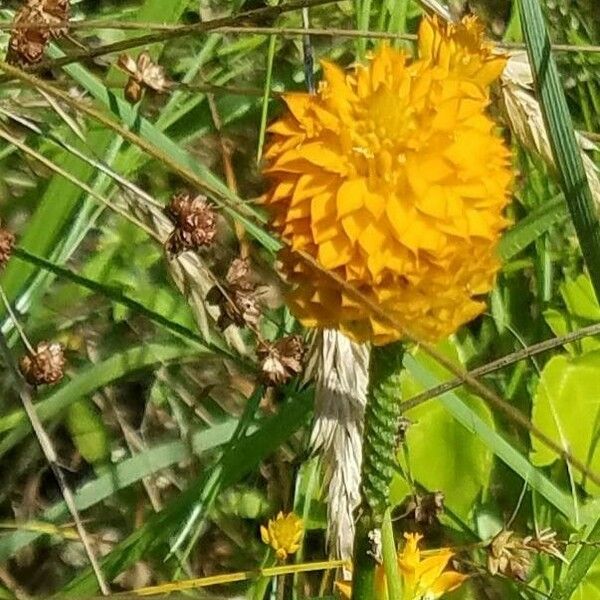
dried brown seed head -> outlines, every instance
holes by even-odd
[[[15,236],[10,231],[6,229],[0,228],[0,268],[2,268],[6,265],[10,258],[15,244]]]
[[[28,0],[15,16],[8,47],[7,62],[25,67],[38,63],[42,58],[50,38],[58,38],[68,33],[68,27],[63,23],[69,20],[70,14],[70,0]],[[25,24],[33,24],[26,28]]]
[[[250,276],[250,265],[247,259],[237,258],[232,261],[223,284],[219,286],[215,286],[209,290],[206,299],[208,303],[219,306],[221,313],[218,322],[218,326],[224,329],[231,324],[242,326],[256,327],[260,316],[260,309],[256,294],[256,286]]]
[[[488,547],[488,570],[493,576],[498,573],[519,581],[526,581],[531,567],[531,549],[524,544],[524,540],[508,530],[502,530],[494,537]]]
[[[444,495],[441,491],[437,491],[426,494],[417,494],[413,497],[414,507],[414,517],[416,522],[431,525],[438,519],[439,515],[443,513],[444,509]]]
[[[260,308],[254,291],[250,291],[234,289],[227,292],[227,297],[223,296],[223,301],[221,305],[221,315],[218,322],[219,327],[224,329],[232,323],[240,327],[247,326],[253,328],[257,327],[260,316]]]
[[[256,286],[252,280],[249,260],[245,258],[235,258],[232,262],[226,275],[226,280],[229,285],[241,290],[254,290]]]
[[[134,103],[138,102],[142,97],[145,89],[151,89],[159,93],[163,93],[169,89],[171,85],[166,76],[164,68],[153,61],[149,53],[145,50],[135,60],[130,55],[124,54],[119,57],[116,64],[129,74],[129,79],[125,87],[125,96],[128,101]]]
[[[536,536],[528,536],[523,539],[523,545],[534,552],[546,554],[567,563],[567,560],[561,548],[564,548],[564,543],[557,540],[556,537],[557,536],[556,532],[548,528],[541,531]]]
[[[176,226],[166,242],[166,248],[170,255],[176,255],[186,250],[197,249],[211,245],[216,235],[216,213],[205,197],[200,195],[193,198],[190,194],[181,193],[174,195],[166,209],[166,213]]]
[[[64,375],[65,360],[64,351],[62,344],[43,341],[37,344],[34,354],[25,355],[20,359],[19,364],[20,369],[27,382],[35,386],[46,384],[52,384],[61,380]]]
[[[305,347],[302,338],[297,335],[291,335],[283,338],[272,343],[266,342],[262,343],[256,352],[261,363],[261,370],[264,378],[267,383],[275,385],[280,385],[286,382],[294,376],[299,375],[303,370],[303,360],[305,353]]]
[[[406,438],[406,434],[408,430],[413,423],[408,417],[401,416],[398,422],[396,433],[396,445],[399,446],[405,442]]]

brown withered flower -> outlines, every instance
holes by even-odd
[[[440,491],[424,494],[415,494],[412,499],[409,508],[411,508],[416,522],[428,525],[432,525],[444,511],[444,494]]]
[[[166,243],[166,248],[169,255],[175,256],[186,250],[194,250],[211,245],[216,235],[216,215],[214,209],[205,196],[201,195],[194,197],[189,193],[183,192],[174,195],[165,211],[175,226]]]
[[[55,383],[63,379],[65,363],[64,350],[62,344],[45,341],[41,341],[37,345],[33,354],[27,354],[20,359],[19,364],[21,372],[29,384],[36,386]]]
[[[46,47],[51,38],[58,38],[68,34],[68,28],[64,23],[68,21],[70,16],[70,0],[27,0],[15,16],[8,46],[7,61],[12,64],[16,64],[22,67],[33,65],[41,61]],[[32,24],[32,27],[25,27],[24,24]]]
[[[260,365],[263,378],[267,384],[280,385],[285,383],[295,376],[301,373],[303,369],[303,360],[305,353],[305,347],[301,336],[297,335],[289,335],[273,342],[262,342],[257,350],[257,354],[260,361]]]
[[[13,233],[6,229],[0,227],[0,269],[4,267],[10,259],[15,243],[15,237]]]
[[[534,552],[546,554],[567,563],[567,560],[560,547],[564,547],[564,542],[561,542],[556,539],[557,533],[549,528],[547,528],[542,530],[534,536],[526,536],[523,540],[523,544]]]
[[[499,573],[513,579],[520,581],[526,581],[531,567],[531,559],[532,549],[525,544],[523,539],[516,535],[514,532],[503,529],[493,538],[487,548],[488,556],[487,563],[489,572],[494,576]]]
[[[122,54],[117,61],[117,65],[123,69],[129,76],[124,91],[125,97],[130,103],[134,104],[140,101],[146,89],[150,89],[160,93],[166,92],[169,88],[171,84],[167,79],[164,68],[153,61],[148,51],[144,51],[135,59],[127,54]]]
[[[206,298],[210,304],[218,305],[221,313],[217,324],[223,330],[232,324],[242,327],[245,326],[256,327],[260,316],[260,311],[258,301],[256,297],[256,285],[250,277],[250,265],[248,259],[242,258],[235,258],[228,269],[224,284],[210,288]]]

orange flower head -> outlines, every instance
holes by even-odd
[[[398,553],[397,558],[401,582],[402,596],[401,600],[436,600],[445,594],[458,588],[469,576],[445,568],[454,554],[449,548],[442,548],[429,552],[427,556],[423,558],[418,545],[423,536],[419,534],[411,534],[405,533],[405,545],[402,551]],[[375,581],[375,598],[387,598],[384,568],[381,565],[377,567]],[[336,588],[342,598],[350,599],[352,594],[352,585],[350,581],[340,581],[336,583]]]
[[[483,311],[485,305],[479,297],[491,289],[499,264],[494,249],[507,222],[502,215],[512,179],[509,153],[487,112],[490,85],[502,71],[506,58],[493,53],[474,17],[457,24],[442,24],[435,18],[424,18],[419,31],[418,58],[412,60],[403,52],[382,44],[366,65],[358,65],[348,72],[329,62],[322,63],[324,76],[316,95],[294,93],[284,96],[289,111],[269,128],[272,140],[265,154],[267,175],[271,183],[265,201],[269,209],[273,228],[290,244],[280,255],[283,272],[291,285],[290,304],[297,317],[307,326],[337,328],[357,340],[384,344],[409,334],[427,340],[441,339]],[[348,290],[349,286],[359,291],[402,326],[403,330],[376,316]],[[344,286],[307,262],[295,250],[308,254],[324,269],[332,271]]]

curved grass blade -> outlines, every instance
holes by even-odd
[[[82,485],[75,494],[75,502],[78,509],[83,510],[94,506],[119,491],[145,478],[180,462],[187,460],[193,455],[198,456],[227,442],[236,428],[236,420],[231,418],[206,430],[194,433],[188,443],[180,440],[159,445],[139,453],[115,465],[95,479]],[[0,536],[0,563],[10,559],[14,554],[46,533],[42,530],[35,531],[22,529],[7,535]],[[39,518],[44,521],[57,521],[67,515],[66,505],[61,501],[46,509]],[[250,428],[251,433],[256,430],[256,425]]]
[[[498,247],[498,254],[504,263],[511,259],[533,242],[554,225],[562,221],[567,215],[567,208],[562,194],[552,199],[536,210],[529,214],[503,235]]]
[[[70,270],[55,264],[41,257],[32,254],[21,248],[16,248],[13,255],[26,262],[37,266],[49,271],[62,278],[108,298],[144,316],[174,334],[196,344],[201,349],[220,355],[224,358],[238,360],[238,358],[231,354],[227,349],[212,342],[206,340],[180,323],[173,321],[135,300],[128,297],[120,290],[82,276]]]

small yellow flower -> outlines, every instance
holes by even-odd
[[[266,527],[261,525],[261,537],[263,542],[271,546],[275,551],[277,558],[282,561],[286,559],[288,555],[293,554],[299,549],[301,540],[304,530],[303,520],[293,512],[286,515],[280,511],[275,519],[270,519]]]
[[[507,221],[501,214],[508,200],[512,177],[509,152],[486,111],[489,101],[489,86],[505,68],[505,57],[493,53],[490,45],[484,41],[482,28],[473,17],[454,25],[425,17],[419,31],[418,58],[412,60],[403,52],[382,44],[367,64],[346,72],[333,63],[322,62],[324,79],[315,95],[296,93],[286,95],[287,113],[270,127],[271,141],[265,156],[271,186],[265,199],[273,226],[292,246],[280,254],[284,274],[292,286],[289,302],[296,316],[307,326],[336,328],[358,340],[382,344],[402,338],[407,332],[427,340],[441,339],[482,312],[485,306],[480,297],[491,289],[499,263],[494,251]],[[403,332],[377,316],[334,281],[302,260],[293,250],[305,252],[404,326]]]
[[[404,533],[406,541],[403,551],[397,555],[398,565],[402,582],[403,595],[401,600],[436,600],[448,592],[456,590],[469,576],[450,570],[445,570],[453,552],[447,548],[438,549],[430,553],[423,559],[417,543],[423,538],[420,534],[410,534]],[[384,598],[386,586],[384,568],[379,566],[376,572],[376,598]],[[351,583],[347,581],[336,582],[336,588],[342,597],[350,599],[352,591]]]
[[[418,544],[423,537],[419,534],[404,534],[406,543],[403,551],[398,557],[398,564],[404,583],[404,600],[419,600],[423,599],[432,600],[439,598],[444,594],[457,588],[467,579],[466,575],[451,570],[445,571],[447,565],[454,553],[448,548],[441,548],[422,559]]]

